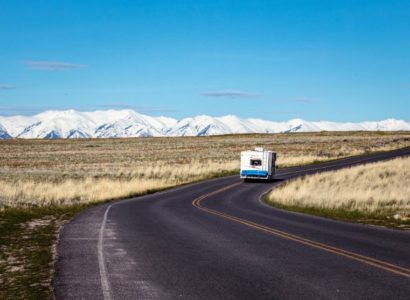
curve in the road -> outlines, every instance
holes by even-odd
[[[279,230],[240,218],[208,208],[201,203],[204,200],[209,197],[237,186],[241,183],[236,183],[218,190],[201,196],[193,200],[192,205],[208,213],[216,215],[221,217],[250,227],[260,231],[294,241],[314,248],[326,251],[352,259],[384,270],[390,272],[409,278],[410,278],[410,269],[399,266],[370,257],[362,255],[336,247],[321,243]]]
[[[225,177],[185,186],[150,195],[97,206],[83,212],[63,228],[60,237],[54,282],[56,299],[256,299],[293,299],[297,298],[334,299],[407,299],[410,292],[410,233],[401,231],[337,221],[273,208],[260,201],[260,195],[288,180],[309,174],[393,158],[410,154],[410,147],[399,150],[343,159],[310,166],[296,167],[278,170],[278,180],[272,184],[244,183],[236,176]]]

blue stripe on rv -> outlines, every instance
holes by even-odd
[[[241,172],[241,176],[249,176],[262,177],[266,177],[268,176],[268,172],[267,171],[259,170],[242,170]]]

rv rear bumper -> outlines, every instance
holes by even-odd
[[[267,178],[269,177],[269,173],[267,171],[257,170],[242,170],[240,174],[240,178]]]

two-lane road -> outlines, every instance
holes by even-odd
[[[297,176],[410,154],[408,149],[349,158],[311,166],[283,169],[278,172],[278,180],[272,183],[244,183],[234,176],[211,180],[143,197],[135,198],[102,205],[88,209],[63,228],[58,248],[59,254],[54,281],[56,299],[304,299],[410,299],[410,233],[378,227],[336,221],[272,208],[260,201],[260,195],[284,181]]]

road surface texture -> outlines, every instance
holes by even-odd
[[[410,299],[410,233],[375,226],[355,224],[276,209],[260,202],[261,195],[284,181],[301,175],[341,168],[358,164],[387,159],[410,154],[410,148],[395,151],[348,158],[316,165],[278,170],[276,181],[270,183],[244,182],[234,176],[205,181],[146,196],[101,205],[86,210],[65,226],[61,233],[54,282],[56,299]]]

